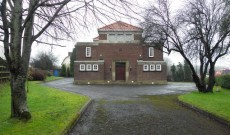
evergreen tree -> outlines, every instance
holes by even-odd
[[[189,82],[193,81],[192,76],[192,72],[187,62],[184,60],[184,81]]]
[[[67,74],[66,72],[67,77],[71,77],[71,74],[69,66],[67,69]]]
[[[67,75],[66,70],[67,72],[65,64],[63,64],[61,70],[61,74],[59,74],[63,77],[66,77]]]
[[[175,81],[177,80],[176,75],[176,66],[173,64],[171,67],[170,72],[171,70],[172,76],[172,80]]]
[[[177,66],[176,77],[177,75],[177,81],[181,81],[179,82],[184,81],[184,73],[183,66],[179,61],[179,64]]]
[[[70,59],[70,75],[73,76],[74,76],[74,62],[76,59],[76,48],[73,48],[73,49]]]

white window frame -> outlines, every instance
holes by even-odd
[[[144,64],[143,67],[143,71],[149,71],[149,65],[148,64]]]
[[[98,71],[98,64],[93,64],[93,71]]]
[[[123,42],[125,37],[124,38],[124,34],[117,34],[117,40],[116,38],[117,42]]]
[[[149,57],[154,57],[154,47],[149,47]]]
[[[91,47],[86,47],[85,54],[86,52],[86,57],[91,57]]]
[[[80,71],[85,71],[85,64],[80,64],[79,67]]]
[[[86,71],[92,71],[92,64],[86,64]]]
[[[162,70],[161,65],[162,64],[156,64],[156,71],[161,71]]]
[[[155,65],[154,64],[150,64],[149,69],[150,67],[150,71],[155,71]]]
[[[108,35],[108,39],[111,43],[112,42],[116,41],[116,34],[110,34]]]

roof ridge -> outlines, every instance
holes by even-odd
[[[102,27],[100,28],[97,29],[99,30],[133,30],[142,31],[143,29],[139,27],[132,25],[121,21],[117,21],[115,22],[110,24]]]

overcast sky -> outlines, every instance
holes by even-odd
[[[63,45],[66,47],[61,47],[45,45],[41,44],[33,44],[32,49],[31,57],[33,58],[34,57],[39,53],[42,51],[46,51],[47,52],[51,51],[53,52],[55,56],[57,56],[59,61],[58,62],[57,64],[60,66],[63,60],[68,54],[68,52],[71,52],[77,42],[92,42],[94,37],[98,36],[97,29],[105,25],[106,24],[100,23],[90,23],[94,25],[89,25],[88,29],[83,28],[78,31],[76,37],[75,35],[75,40],[71,41],[65,41],[59,42],[57,43]],[[169,57],[169,58],[172,62],[176,64],[183,61],[183,58],[178,54],[177,54],[174,53],[169,56],[165,54],[164,55],[165,57]],[[183,8],[183,4],[182,0],[171,0],[171,5],[173,8],[173,10],[175,10],[179,8]],[[226,56],[226,57],[221,60],[221,61],[217,63],[217,66],[222,66],[229,67],[230,65],[230,56]],[[138,26],[140,21],[138,21],[134,19],[128,19],[120,18],[117,21],[123,21],[130,24]],[[139,6],[145,7],[146,5],[150,5],[147,3],[153,3],[154,0],[135,0],[137,1]],[[106,21],[103,23],[110,24],[116,21],[113,20],[109,21]],[[136,17],[141,19],[141,17],[137,16]],[[142,11],[137,11],[140,12]]]
[[[92,42],[94,37],[96,37],[98,36],[97,29],[105,25],[106,24],[101,23],[97,23],[97,24],[88,26],[88,29],[81,29],[75,37],[76,39],[73,41],[67,41],[59,42],[58,44],[64,45],[67,47],[59,47],[39,44],[40,45],[35,44],[33,45],[32,50],[31,56],[34,57],[40,52],[43,51],[47,51],[47,52],[51,51],[57,56],[59,61],[58,64],[60,65],[65,57],[68,55],[68,52],[71,52],[74,46],[77,42]],[[119,18],[117,21],[122,21],[136,26],[140,26],[139,25],[141,19],[141,17],[136,15],[135,17],[140,19],[140,20],[132,19]],[[151,3],[154,1],[152,0],[136,0],[139,6],[144,7],[150,2]],[[170,57],[173,63],[178,63],[179,61],[183,61],[182,57],[180,57],[180,55],[173,54],[173,59]],[[172,2],[172,7],[174,7],[176,9],[181,6],[181,0],[171,0],[174,1],[178,1],[175,3],[176,2]],[[115,22],[114,20],[108,21],[107,20],[103,23],[110,24]],[[140,12],[144,9],[139,10],[141,11],[136,11],[138,12],[142,13]],[[168,57],[167,55],[166,57]]]

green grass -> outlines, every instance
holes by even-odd
[[[47,82],[61,79],[64,77],[60,77],[50,76],[48,77],[46,77],[45,82]]]
[[[81,108],[89,101],[88,97],[62,91],[42,85],[37,82],[29,82],[29,92],[27,95],[28,99],[28,103],[29,109],[32,114],[31,120],[25,122],[10,118],[10,89],[9,84],[0,85],[0,135],[16,134],[17,135],[31,135],[29,134],[38,135],[57,135],[62,134],[78,116]]]
[[[220,92],[218,92],[214,90],[214,93],[204,93],[194,92],[187,94],[179,96],[178,99],[183,102],[190,104],[200,109],[208,112],[224,119],[230,122],[230,90],[218,88],[220,89]]]

